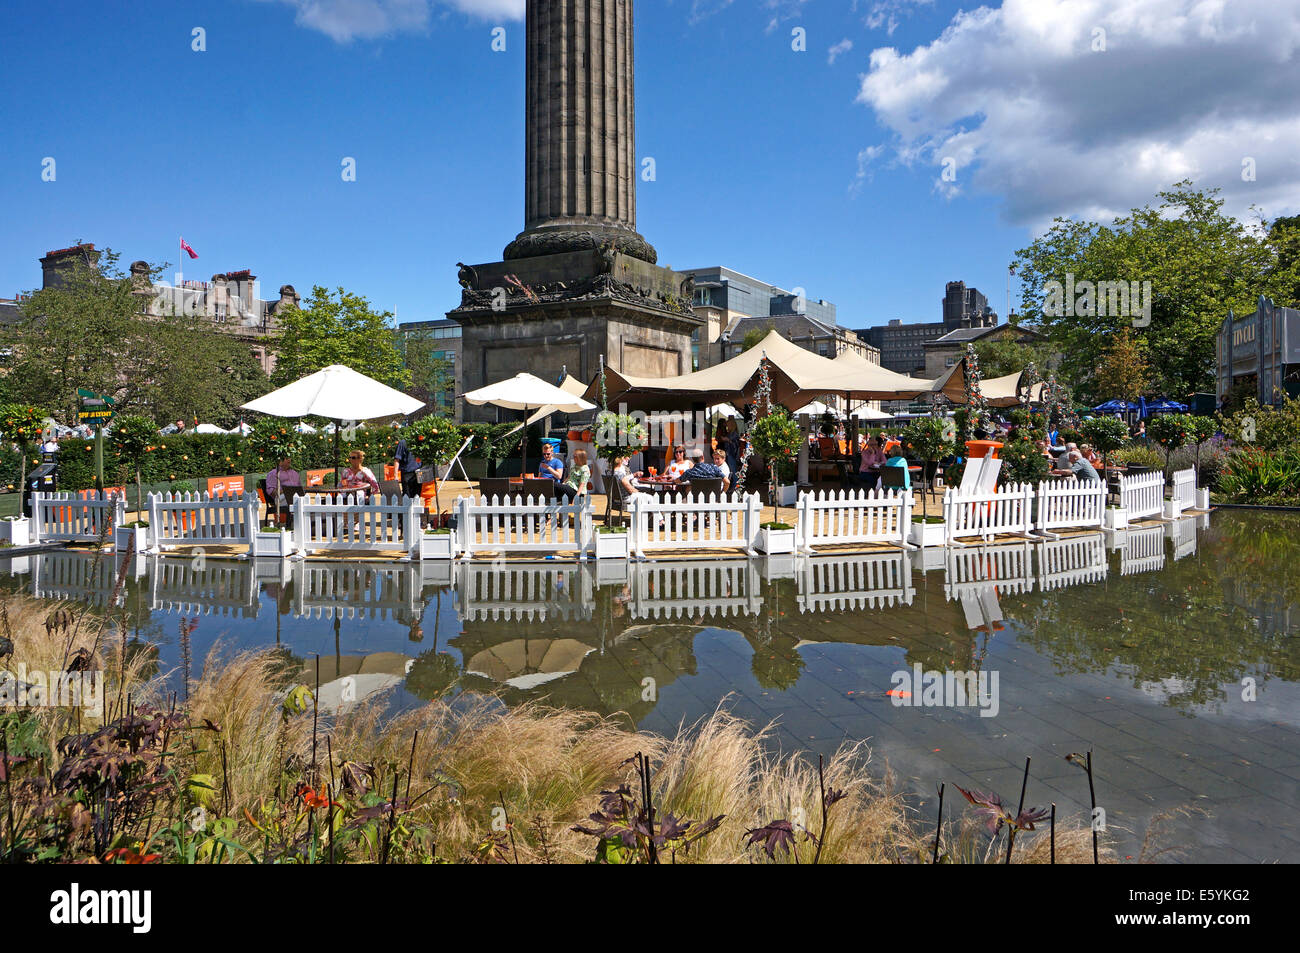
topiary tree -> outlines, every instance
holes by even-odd
[[[146,454],[152,451],[158,436],[158,429],[155,421],[140,415],[128,415],[117,419],[112,423],[111,438],[113,443],[122,457],[133,470],[137,487],[136,509],[140,509],[143,502],[141,473]]]
[[[597,456],[608,464],[608,471],[612,474],[614,460],[619,457],[630,456],[644,450],[648,444],[649,437],[647,429],[640,419],[631,415],[622,415],[603,410],[596,418],[594,440]],[[606,486],[606,500],[605,523],[609,523],[612,492]]]
[[[748,435],[754,449],[764,457],[768,463],[770,492],[775,512],[775,518],[779,523],[779,499],[777,485],[780,468],[793,462],[792,458],[797,454],[803,440],[802,429],[797,421],[791,417],[785,408],[778,407],[755,423]]]
[[[20,495],[24,492],[28,449],[32,443],[41,439],[42,429],[45,414],[32,405],[19,403],[0,404],[0,434],[17,445],[20,457],[20,471],[18,488]]]
[[[1152,419],[1147,429],[1149,436],[1161,446],[1165,459],[1164,468],[1166,480],[1168,478],[1169,459],[1172,453],[1191,439],[1196,426],[1188,414],[1159,414]]]
[[[422,466],[431,466],[435,468],[434,493],[438,519],[442,519],[438,481],[436,469],[449,464],[463,443],[464,438],[454,422],[444,417],[430,416],[425,417],[402,429],[399,434],[406,439],[409,450],[419,459]]]
[[[305,450],[304,436],[291,424],[281,419],[267,417],[256,422],[248,438],[249,445],[254,452],[277,463],[282,459],[300,460]]]
[[[922,460],[925,467],[923,475],[926,479],[930,479],[933,468],[939,460],[955,451],[955,426],[950,420],[938,417],[923,417],[915,420],[905,428],[900,435],[900,440],[912,453],[915,457]],[[928,517],[928,492],[922,491],[923,517]]]
[[[1083,436],[1096,450],[1102,454],[1104,471],[1108,461],[1108,455],[1120,449],[1128,442],[1129,436],[1127,425],[1120,418],[1105,416],[1091,418],[1084,421],[1081,428]]]
[[[1196,415],[1187,415],[1187,419],[1190,436],[1195,444],[1195,463],[1198,485],[1199,487],[1201,478],[1200,461],[1201,444],[1210,439],[1218,432],[1218,421],[1212,417]]]
[[[1036,483],[1046,478],[1051,469],[1051,465],[1033,440],[1027,438],[1027,431],[1017,431],[1016,435],[1006,442],[1001,452],[1003,464],[999,474],[999,482],[1003,484],[1014,483]]]

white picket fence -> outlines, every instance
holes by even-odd
[[[255,618],[260,606],[259,589],[252,562],[236,563],[208,559],[200,570],[192,560],[152,560],[148,582],[149,604],[152,611],[177,612],[183,615],[219,615]]]
[[[630,497],[628,510],[632,523],[631,548],[639,559],[651,550],[740,549],[751,555],[760,524],[761,506],[757,494],[749,494],[739,499],[711,494],[704,498],[688,495],[671,499],[656,499],[645,493]]]
[[[1154,471],[1120,478],[1120,508],[1125,510],[1129,521],[1162,516],[1164,508],[1164,476],[1162,472]]]
[[[963,496],[958,489],[949,489],[944,495],[945,542],[950,544],[964,537],[978,536],[987,539],[998,534],[1014,534],[1028,536],[1032,528],[1032,505],[1035,494],[1033,486],[1028,484],[1007,484],[995,492],[979,492]]]
[[[980,546],[968,546],[946,549],[945,554],[945,594],[948,600],[959,600],[965,595],[977,595],[991,588],[1002,594],[1018,594],[1033,591],[1032,545],[1026,541]]]
[[[1166,524],[1166,536],[1172,543],[1174,561],[1178,561],[1184,558],[1195,554],[1197,546],[1197,534],[1196,519],[1191,517],[1184,517]]]
[[[456,536],[461,554],[467,558],[481,552],[553,554],[566,551],[575,552],[584,560],[593,543],[593,510],[590,498],[585,496],[572,503],[518,496],[477,500],[461,496],[456,502],[457,523]]]
[[[67,492],[33,493],[32,543],[59,541],[77,542],[112,541],[114,527],[122,524],[125,519],[125,500],[117,495],[88,499]]]
[[[1129,575],[1163,569],[1166,560],[1165,533],[1163,526],[1126,529],[1120,559],[1121,575]]]
[[[255,493],[246,493],[241,496],[200,493],[168,493],[149,493],[148,502],[153,552],[165,552],[178,546],[233,545],[250,547],[259,525],[260,503]]]
[[[1195,502],[1197,475],[1195,468],[1188,468],[1172,473],[1172,499],[1177,505],[1178,512],[1184,512],[1195,508]]]
[[[1054,537],[1052,530],[1066,528],[1099,528],[1103,525],[1106,497],[1105,484],[1099,481],[1068,480],[1044,481],[1039,483],[1036,502],[1035,529],[1039,535]]]
[[[396,495],[386,502],[383,497],[373,497],[380,502],[368,502],[360,495],[346,496],[340,499],[308,493],[295,497],[293,508],[294,520],[294,546],[300,554],[325,551],[399,551],[409,555],[418,553],[421,532],[422,501],[415,498],[406,499]]]
[[[914,499],[909,491],[860,490],[807,493],[800,496],[796,505],[797,521],[796,545],[802,552],[812,552],[814,546],[823,545],[885,543],[907,549],[912,548],[907,541]]]
[[[914,592],[910,559],[905,553],[890,553],[851,555],[840,558],[804,559],[797,573],[799,584],[798,603],[801,613],[886,608],[913,602]]]
[[[634,564],[629,612],[634,619],[697,619],[707,617],[756,616],[763,607],[760,576],[756,564],[746,558],[712,561],[688,560]]]
[[[1047,541],[1037,548],[1037,553],[1040,591],[1049,591],[1077,584],[1099,582],[1107,576],[1109,565],[1105,548],[1105,538],[1100,532],[1087,535]]]
[[[294,562],[292,572],[293,616],[312,619],[359,618],[392,619],[408,625],[419,620],[423,611],[422,590],[418,567],[408,564],[310,562],[302,560]]]
[[[543,567],[515,564],[497,566],[485,561],[476,563],[466,560],[456,564],[454,572],[455,599],[459,620],[467,622],[514,620],[530,622],[590,621],[593,617],[594,583],[587,567],[573,564]]]

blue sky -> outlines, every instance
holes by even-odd
[[[657,181],[639,184],[639,228],[671,267],[723,265],[836,304],[846,327],[939,318],[944,282],[960,278],[982,289],[1005,316],[1007,263],[1055,214],[1109,217],[1183,177],[1223,187],[1231,209],[1247,217],[1253,203],[1269,218],[1300,211],[1300,107],[1296,98],[1300,13],[1270,0],[1231,3],[1019,0],[967,10],[938,0],[639,0],[637,6],[638,155],[656,160]],[[4,18],[0,84],[6,127],[0,142],[0,185],[7,228],[0,230],[0,297],[36,287],[41,254],[83,238],[135,258],[177,263],[180,234],[199,251],[186,278],[251,267],[269,297],[282,283],[342,285],[406,320],[440,317],[459,300],[454,263],[494,261],[523,225],[523,0],[261,0],[138,2],[129,7],[58,0],[9,0]],[[490,49],[495,26],[506,27],[507,52]],[[356,159],[356,182],[340,178],[343,157]],[[791,49],[795,28],[806,30],[807,52]],[[55,159],[55,181],[41,181],[44,158]],[[206,51],[191,49],[196,26],[206,31]]]

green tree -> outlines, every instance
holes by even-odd
[[[1023,371],[1030,363],[1034,363],[1043,373],[1057,362],[1055,350],[1049,343],[1025,343],[1003,338],[975,343],[975,347],[983,378],[989,379],[1002,377]]]
[[[1186,414],[1171,413],[1154,415],[1147,428],[1149,436],[1159,444],[1164,452],[1166,477],[1168,478],[1169,460],[1174,451],[1195,439],[1198,424],[1194,418]]]
[[[1225,213],[1217,189],[1199,189],[1186,180],[1158,194],[1159,204],[1136,208],[1110,225],[1058,218],[1047,232],[1017,254],[1016,265],[1023,281],[1022,315],[1048,335],[1062,355],[1064,375],[1089,390],[1096,369],[1115,331],[1135,324],[1132,315],[1047,313],[1047,283],[1072,277],[1079,295],[1078,282],[1152,282],[1150,324],[1134,328],[1149,360],[1153,387],[1175,397],[1207,389],[1213,377],[1216,335],[1230,308],[1239,313],[1253,310],[1258,294],[1284,299],[1297,282],[1297,262],[1284,260],[1294,231],[1284,227],[1274,236],[1259,232]],[[1130,300],[1130,311],[1139,310]]]
[[[431,333],[418,331],[403,335],[401,345],[404,365],[411,376],[410,393],[428,404],[438,413],[454,412],[455,361],[439,356],[445,349],[445,340],[434,338]]]
[[[1141,348],[1130,327],[1123,327],[1115,334],[1101,356],[1095,372],[1092,390],[1093,396],[1100,400],[1116,399],[1133,402],[1145,391],[1149,377],[1148,365]]]
[[[19,403],[11,403],[0,406],[0,435],[17,445],[20,457],[20,473],[17,487],[21,493],[25,484],[27,457],[31,443],[41,440],[44,413],[32,405]]]
[[[277,365],[271,381],[274,386],[282,386],[335,364],[345,365],[393,388],[406,391],[411,385],[411,377],[393,340],[392,312],[375,312],[367,299],[339,288],[336,295],[322,286],[315,286],[303,308],[288,310],[279,316],[280,333],[277,337]]]
[[[742,338],[741,345],[741,352],[748,351],[762,342],[775,328],[775,324],[770,322],[764,326],[751,328]]]
[[[804,438],[800,424],[782,407],[778,407],[755,423],[748,435],[754,449],[765,458],[768,467],[771,498],[773,502],[775,519],[779,523],[779,498],[777,486],[782,469],[788,471],[792,464],[792,456],[797,453]]]
[[[1082,434],[1095,450],[1102,454],[1103,470],[1107,467],[1109,454],[1119,450],[1129,439],[1128,427],[1123,420],[1115,417],[1102,416],[1083,420],[1081,428]]]
[[[454,422],[446,418],[427,416],[404,428],[401,432],[411,452],[420,462],[422,466],[439,468],[450,463],[463,442],[464,438]],[[438,478],[435,470],[434,490],[437,515],[440,521],[441,513]]]
[[[158,439],[158,428],[154,421],[139,415],[127,415],[114,419],[110,433],[112,441],[118,451],[133,471],[137,488],[136,507],[137,511],[143,508],[143,498],[141,473],[146,455]]]
[[[932,478],[936,462],[954,452],[955,448],[955,425],[947,419],[938,417],[923,417],[917,419],[903,429],[899,439],[917,458],[922,460],[925,466],[924,475],[927,481]],[[922,491],[923,512],[922,518],[928,517],[928,492]]]

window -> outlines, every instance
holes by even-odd
[[[946,360],[945,366],[949,368],[954,366],[956,362],[956,357],[949,356]]]

